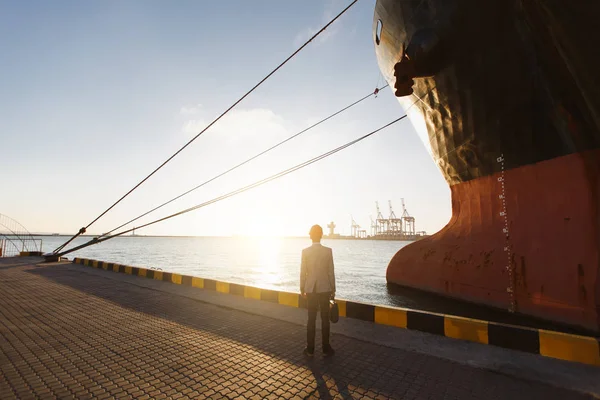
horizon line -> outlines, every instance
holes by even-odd
[[[126,238],[147,237],[183,238],[266,238],[293,238],[310,239],[309,235],[302,236],[298,235],[248,235],[242,234],[220,235],[141,235],[138,234],[134,235],[123,235],[118,237]],[[69,237],[73,234],[53,233],[30,233],[31,236],[52,237]],[[340,234],[336,234],[336,239],[359,239],[354,237]],[[84,234],[79,237],[94,237],[101,236],[98,234]],[[327,235],[323,235],[322,239],[331,239]]]

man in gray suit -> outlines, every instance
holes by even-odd
[[[309,234],[312,240],[312,246],[303,249],[301,261],[300,284],[300,290],[303,297],[307,299],[308,316],[307,331],[307,346],[303,352],[310,357],[314,355],[315,332],[316,326],[316,317],[318,309],[320,309],[322,338],[322,347],[323,353],[327,356],[333,355],[334,351],[329,342],[330,331],[329,310],[329,300],[334,298],[336,289],[334,267],[332,249],[319,244],[324,233],[320,225],[315,225],[311,227]]]

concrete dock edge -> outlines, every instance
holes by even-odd
[[[600,366],[600,338],[594,337],[582,336],[526,327],[504,324],[455,316],[380,305],[369,304],[340,299],[336,300],[339,306],[339,317],[351,318],[394,327],[425,332],[459,340],[463,340],[537,354],[547,357],[591,365]],[[177,284],[275,303],[292,307],[306,308],[306,301],[297,293],[271,290],[255,287],[145,268],[129,266],[76,257],[72,263]]]

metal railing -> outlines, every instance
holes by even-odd
[[[28,238],[24,238],[22,239],[15,236],[6,235],[0,234],[0,257],[7,257],[18,256],[21,252],[34,251],[42,251],[37,249],[42,249],[42,239]]]
[[[22,252],[42,251],[42,240],[33,238],[33,237],[26,228],[15,220],[5,215],[0,214],[0,257],[6,257],[18,255]]]

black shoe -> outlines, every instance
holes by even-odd
[[[333,356],[335,353],[334,349],[330,346],[326,346],[328,347],[323,351],[324,356],[330,357],[328,356]]]
[[[311,350],[307,348],[305,348],[303,352],[306,356],[311,357],[315,356],[314,355],[314,350]]]

